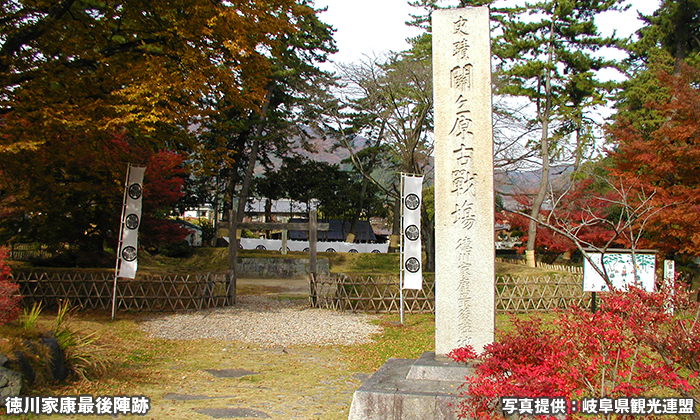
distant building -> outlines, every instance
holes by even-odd
[[[522,245],[520,237],[512,235],[512,227],[509,216],[505,211],[495,213],[495,227],[494,238],[496,250],[510,250]]]
[[[216,220],[216,211],[212,204],[205,204],[199,207],[188,209],[184,212],[182,216],[186,219],[205,219],[212,223]]]
[[[330,241],[344,242],[351,228],[351,223],[338,220],[322,220],[318,221],[329,223],[329,231],[318,231],[318,241]],[[370,223],[364,220],[357,221],[354,243],[378,243],[378,238],[374,232]],[[289,230],[289,239],[294,240],[308,240],[308,233],[304,231]],[[290,222],[307,223],[309,219],[291,219]]]
[[[270,200],[263,198],[252,198],[246,204],[244,221],[257,222],[287,222],[293,218],[297,218],[308,215],[309,210],[309,206],[305,203],[296,202],[288,199]],[[266,208],[269,204],[269,210],[270,220],[266,220]],[[312,202],[311,208],[317,208]]]

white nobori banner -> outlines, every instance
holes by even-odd
[[[134,279],[137,269],[138,229],[141,223],[143,182],[145,167],[129,166],[127,177],[127,182],[125,187],[124,202],[122,213],[121,226],[121,234],[119,246],[116,277],[127,278]]]
[[[403,229],[401,242],[402,246],[402,289],[422,289],[422,265],[421,216],[423,177],[402,174],[402,225]]]

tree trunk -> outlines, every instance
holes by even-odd
[[[402,201],[400,195],[396,199],[394,205],[394,217],[392,225],[392,233],[390,239],[389,252],[396,252],[399,247],[399,240],[401,232],[401,213]]]
[[[356,235],[358,222],[360,218],[364,205],[366,192],[368,187],[368,180],[363,177],[360,194],[360,198],[355,211],[348,234],[346,238],[346,242],[354,242]]]
[[[575,119],[576,127],[575,131],[576,145],[575,151],[573,172],[577,173],[579,170],[583,161],[583,154],[585,146],[585,139],[582,133],[583,127],[583,118],[581,109],[575,112]]]
[[[264,221],[268,223],[272,222],[272,199],[268,197],[266,200],[265,205],[264,211],[265,219]],[[270,232],[268,229],[266,232],[265,230],[265,235],[266,239],[270,239]]]
[[[229,220],[229,252],[228,269],[227,274],[230,278],[229,284],[232,289],[230,293],[232,303],[236,304],[236,294],[235,290],[236,280],[236,263],[239,240],[237,236],[238,225],[243,217],[256,162],[265,120],[272,94],[273,87],[269,85],[261,113],[261,120],[258,125],[253,139],[248,163],[238,199],[237,211],[232,211]],[[231,199],[232,201],[232,208],[236,210],[235,201],[235,196],[232,191]]]
[[[539,189],[533,204],[530,216],[533,218],[529,220],[528,231],[528,237],[526,249],[527,261],[527,265],[531,267],[536,267],[535,250],[535,244],[537,229],[537,220],[546,195],[549,182],[549,173],[550,171],[548,155],[548,140],[544,138],[542,147],[543,159],[543,165]]]
[[[533,203],[528,229],[528,238],[526,247],[527,265],[531,267],[536,267],[535,249],[535,245],[537,229],[537,222],[542,205],[546,196],[549,183],[550,164],[549,153],[549,140],[548,130],[552,104],[551,70],[546,70],[544,80],[544,92],[545,96],[544,110],[538,104],[538,116],[542,126],[541,145],[542,171],[538,192]],[[554,19],[552,19],[552,28],[550,28],[550,40],[548,52],[550,65],[553,61],[553,51]]]

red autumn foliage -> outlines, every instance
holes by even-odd
[[[661,86],[670,91],[670,100],[662,102],[656,98],[646,104],[646,108],[658,111],[661,119],[646,125],[646,131],[635,128],[631,121],[620,118],[608,129],[617,147],[609,153],[614,162],[613,174],[638,185],[637,189],[649,193],[654,192],[653,203],[660,207],[667,206],[649,221],[645,228],[651,247],[665,251],[697,256],[700,248],[700,153],[700,89],[698,85],[700,69],[682,65],[678,74],[659,73],[658,78]]]
[[[10,281],[10,270],[5,261],[7,257],[7,250],[4,248],[0,248],[0,326],[17,318],[19,311],[20,296],[18,295],[19,287],[16,283]]]
[[[466,363],[478,357],[478,355],[470,345],[465,347],[461,347],[453,350],[448,354],[448,357],[458,362]]]
[[[554,259],[559,255],[565,252],[571,252],[576,249],[575,244],[561,235],[555,233],[546,227],[538,226],[535,245],[538,255],[545,259]],[[521,232],[520,240],[522,245],[518,250],[519,253],[524,251],[528,237],[527,233],[528,229],[529,219],[521,214],[511,213],[509,219],[511,225],[511,229]],[[530,200],[524,196],[516,197],[522,209],[529,209],[531,205]],[[540,213],[542,219],[546,218],[548,211],[542,210]]]
[[[475,375],[468,378],[462,396],[466,398],[459,405],[460,417],[486,419],[503,418],[498,404],[501,397],[563,397],[570,400],[587,397],[654,396],[659,395],[688,397],[697,396],[700,389],[696,380],[700,366],[700,305],[690,300],[680,288],[653,293],[634,288],[626,292],[613,292],[605,295],[600,309],[595,314],[576,307],[560,313],[547,325],[535,317],[527,321],[514,320],[514,328],[495,342],[486,346],[482,354],[475,356],[471,348],[456,349],[451,355],[455,360],[477,362]],[[586,417],[569,413],[568,418]]]
[[[138,142],[123,133],[104,134],[99,141],[89,141],[90,137],[67,133],[55,136],[33,150],[29,150],[10,159],[0,159],[0,188],[5,195],[0,203],[0,239],[18,242],[39,242],[58,250],[64,250],[66,244],[81,255],[88,255],[86,264],[93,264],[101,257],[104,246],[113,247],[117,241],[123,197],[125,172],[128,163],[147,166],[144,185],[143,215],[140,230],[141,242],[151,247],[181,241],[187,234],[177,225],[165,220],[183,194],[184,177],[183,158],[174,152],[163,150],[155,152],[140,146]],[[108,267],[114,261],[105,260]]]
[[[140,230],[140,238],[143,245],[147,247],[156,247],[161,244],[176,243],[184,240],[188,233],[185,229],[167,218],[177,202],[184,194],[183,190],[185,171],[182,165],[184,158],[175,152],[162,150],[152,155],[145,164],[147,168],[144,177],[143,210],[142,224]]]
[[[605,244],[623,247],[627,247],[628,243],[622,238],[609,242],[614,235],[609,225],[603,222],[614,212],[611,202],[615,199],[613,191],[600,191],[593,177],[577,181],[566,191],[550,200],[554,203],[553,209],[540,210],[540,221],[550,225],[557,229],[570,233],[583,243],[602,248]],[[535,244],[538,255],[545,259],[554,259],[559,255],[565,252],[573,252],[577,250],[576,244],[563,234],[545,225],[539,225]],[[513,227],[525,233],[521,239],[524,243],[527,239],[527,230],[529,219],[521,214],[513,213],[510,219]],[[516,197],[522,208],[526,209],[530,207],[529,199],[524,196]]]

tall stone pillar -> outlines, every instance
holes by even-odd
[[[441,357],[458,347],[470,343],[478,352],[494,339],[494,200],[493,189],[489,20],[489,11],[486,7],[434,11],[432,21],[435,122],[436,305],[436,329],[435,352],[426,352],[417,360],[391,358],[354,393],[348,420],[414,420],[433,419],[456,420],[460,389],[465,377],[473,374],[473,368]]]
[[[435,349],[436,355],[444,355],[456,348],[470,343],[478,352],[494,339],[494,210],[490,35],[489,30],[489,10],[486,6],[473,8],[436,10],[432,17],[435,121],[435,209],[436,231],[436,328]]]

